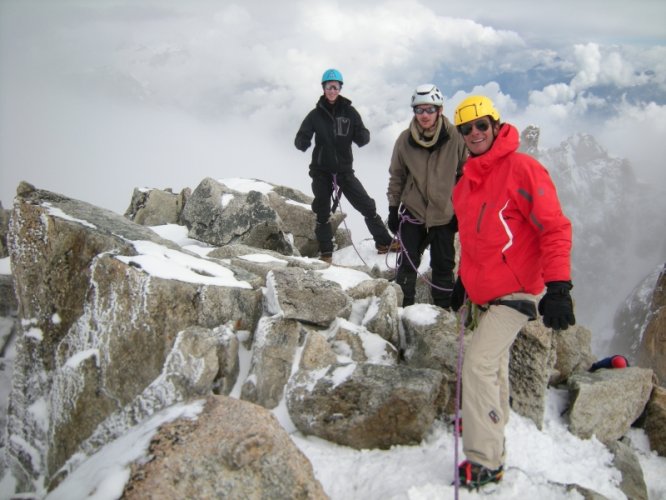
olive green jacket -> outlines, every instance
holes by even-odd
[[[450,223],[454,214],[451,197],[452,191],[467,156],[467,150],[462,137],[453,125],[442,115],[444,122],[437,142],[428,149],[420,145],[412,138],[410,127],[402,132],[395,143],[389,170],[390,175],[387,193],[389,206],[397,206],[401,203],[428,228]]]

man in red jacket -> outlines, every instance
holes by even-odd
[[[500,117],[491,100],[484,96],[470,96],[457,107],[453,119],[470,153],[461,178],[453,192],[453,203],[458,222],[461,250],[459,273],[450,303],[456,312],[468,298],[479,311],[478,322],[465,353],[462,374],[462,413],[464,422],[463,451],[468,459],[459,466],[460,484],[473,488],[501,480],[504,460],[504,429],[509,417],[509,391],[508,368],[510,348],[519,331],[530,321],[537,318],[536,300],[546,286],[546,293],[539,302],[538,309],[546,326],[558,330],[567,329],[575,320],[570,290],[571,223],[562,212],[555,187],[545,167],[529,155],[517,152],[520,136],[515,126],[500,122]]]

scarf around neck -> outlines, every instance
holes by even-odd
[[[410,126],[411,136],[416,143],[425,148],[429,148],[433,146],[437,143],[443,124],[442,116],[439,116],[435,126],[434,131],[428,131],[423,129],[414,116]]]

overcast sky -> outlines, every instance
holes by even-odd
[[[320,76],[327,67],[340,68],[346,81],[342,94],[352,99],[371,132],[371,144],[355,151],[355,170],[384,212],[387,172],[393,142],[411,119],[409,101],[413,87],[429,81],[438,85],[446,96],[445,112],[450,118],[456,105],[470,93],[484,93],[493,98],[504,119],[522,128],[530,123],[541,127],[541,147],[553,147],[575,132],[590,132],[613,155],[629,158],[641,179],[666,186],[663,163],[666,149],[666,1],[563,1],[544,4],[516,1],[451,2],[402,0],[392,2],[303,0],[294,2],[148,1],[0,0],[0,202],[8,209],[20,180],[123,213],[129,204],[133,187],[195,188],[203,178],[252,177],[309,191],[307,171],[311,150],[304,154],[294,149],[293,138],[301,121],[321,94]]]

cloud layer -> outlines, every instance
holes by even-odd
[[[338,67],[346,77],[343,94],[352,99],[373,134],[370,145],[356,152],[356,169],[383,210],[388,166],[393,141],[410,120],[409,98],[415,85],[434,81],[446,95],[446,115],[469,93],[484,93],[493,98],[503,117],[521,128],[531,123],[542,127],[542,147],[554,146],[576,131],[592,133],[613,154],[629,158],[641,178],[664,185],[661,162],[666,153],[666,34],[663,2],[645,2],[645,8],[628,10],[619,2],[598,2],[605,17],[570,14],[572,2],[563,2],[545,18],[531,21],[518,2],[503,2],[503,11],[487,1],[449,12],[436,1],[342,2],[303,1],[268,4],[256,1],[233,4],[214,2],[28,1],[0,3],[0,200],[8,207],[19,179],[123,212],[134,187],[194,187],[205,177],[251,176],[309,191],[307,168],[309,157],[293,149],[293,138],[300,122],[320,95],[319,78],[327,67]],[[566,24],[570,38],[560,36]]]

